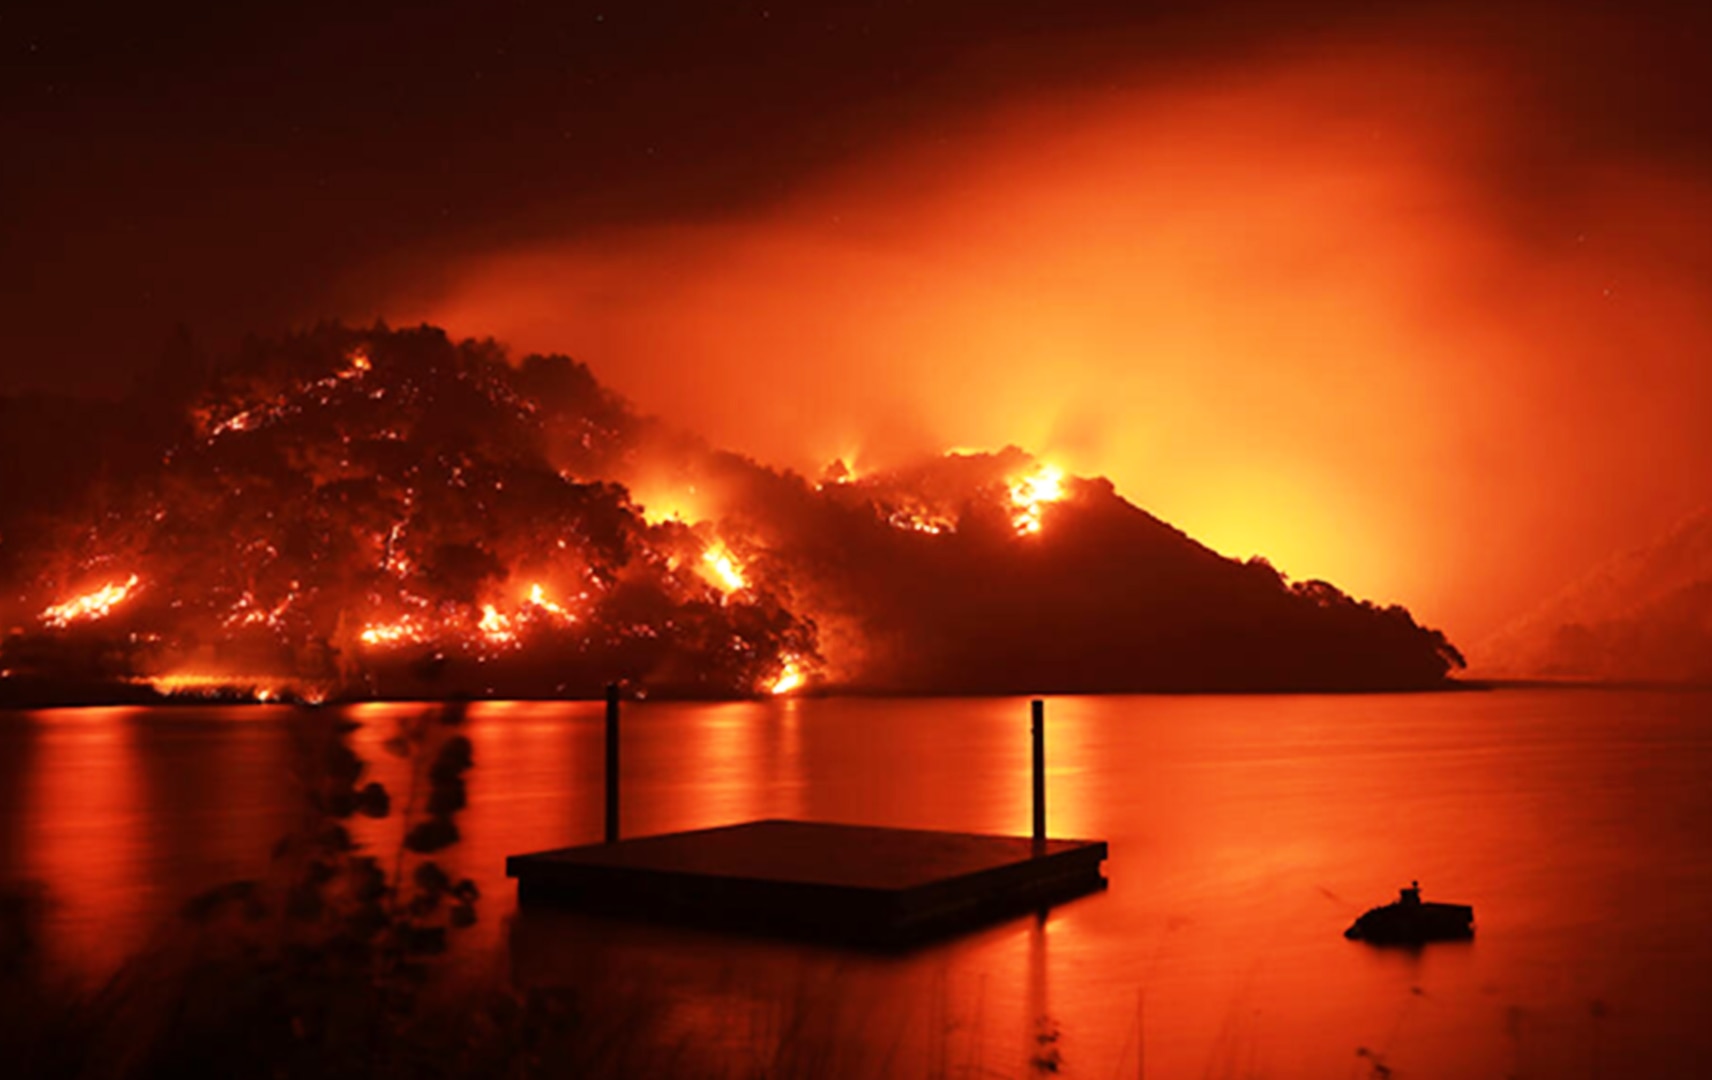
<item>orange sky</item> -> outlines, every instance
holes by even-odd
[[[1463,49],[1356,48],[1345,42],[1291,48],[1179,77],[1033,95],[899,132],[775,201],[737,216],[546,239],[465,258],[399,290],[380,314],[577,357],[643,408],[766,461],[813,473],[836,455],[872,464],[915,450],[1020,445],[1079,473],[1109,475],[1124,495],[1228,555],[1264,554],[1292,577],[1324,577],[1360,596],[1403,604],[1469,645],[1615,549],[1643,541],[1709,498],[1712,313],[1700,278],[1711,220],[1707,190],[1661,165],[1594,155],[1567,158],[1546,189],[1517,188],[1503,165],[1537,125],[1505,70]]]

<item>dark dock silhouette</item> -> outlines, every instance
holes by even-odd
[[[881,946],[906,945],[1071,899],[1106,887],[1100,866],[1109,854],[1104,840],[1048,839],[1046,829],[1043,701],[1032,702],[1033,836],[1022,837],[772,819],[633,839],[618,839],[619,700],[615,686],[607,693],[605,842],[508,857],[507,875],[518,879],[520,904],[550,903],[588,910],[740,930]]]

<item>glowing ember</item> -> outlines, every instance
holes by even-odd
[[[202,698],[226,700],[245,699],[263,703],[294,699],[314,704],[325,701],[331,689],[325,685],[299,682],[268,675],[236,675],[189,672],[142,676],[130,681],[148,686],[164,696],[186,698]]]
[[[361,641],[368,645],[392,645],[407,642],[414,642],[422,640],[422,631],[413,620],[407,617],[394,623],[382,624],[370,624],[363,629],[360,635]]]
[[[948,519],[923,515],[903,510],[891,512],[886,522],[894,528],[934,535],[941,535],[955,531],[955,524]]]
[[[265,626],[277,630],[283,626],[282,620],[294,600],[294,596],[288,595],[270,610],[258,606],[254,595],[250,592],[246,591],[223,620],[225,626]]]
[[[356,373],[369,371],[373,366],[365,347],[358,346],[349,353],[348,358],[352,371]]]
[[[210,431],[210,436],[219,436],[231,431],[245,431],[251,428],[254,422],[254,414],[251,409],[239,412],[216,425]]]
[[[716,543],[703,554],[703,562],[713,577],[716,584],[728,593],[740,591],[747,587],[747,582],[730,553],[723,545]]]
[[[771,693],[775,695],[785,695],[803,686],[806,680],[806,676],[795,658],[786,658],[782,672],[774,681],[769,688]]]
[[[483,605],[483,613],[478,625],[480,632],[491,642],[497,644],[509,644],[515,641],[516,635],[511,619],[497,610],[492,604]]]
[[[1047,504],[1061,500],[1064,496],[1063,482],[1064,472],[1053,465],[1042,465],[1035,473],[1011,483],[1009,491],[1013,508],[1012,523],[1020,534],[1036,534],[1040,532],[1043,508]]]
[[[109,583],[94,591],[49,607],[42,612],[41,618],[49,626],[57,628],[65,626],[74,621],[99,619],[108,615],[112,609],[126,600],[139,582],[138,576],[133,574],[123,583]]]
[[[575,618],[564,607],[548,597],[543,586],[538,583],[533,583],[530,588],[530,593],[527,603],[534,607],[566,619]]]

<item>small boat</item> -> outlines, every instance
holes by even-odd
[[[1473,936],[1473,907],[1466,905],[1421,901],[1420,887],[1417,881],[1402,889],[1396,902],[1369,910],[1358,918],[1345,932],[1345,938],[1379,944],[1417,944],[1430,941],[1467,939]]]

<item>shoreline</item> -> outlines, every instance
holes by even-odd
[[[1060,688],[954,688],[932,689],[844,686],[825,686],[788,695],[723,695],[662,691],[625,694],[625,700],[635,702],[708,703],[837,698],[860,699],[987,699],[1151,696],[1164,697],[1361,696],[1536,690],[1587,692],[1712,692],[1712,682],[1610,679],[1475,678],[1449,679],[1437,686],[1298,686],[1068,689]],[[600,703],[605,697],[598,689],[585,694],[496,693],[482,696],[454,695],[337,695],[314,701],[288,693],[260,696],[237,687],[228,692],[164,693],[134,684],[53,688],[62,692],[8,694],[0,683],[0,712],[29,712],[92,708],[131,707],[159,708],[229,706],[335,708],[361,704],[442,704],[447,702]]]
[[[1455,693],[1527,688],[1610,689],[1712,689],[1707,686],[1641,686],[1608,684],[1592,687],[1582,684],[1494,680],[1448,680],[1438,686],[1318,686],[1074,689],[963,688],[925,689],[844,686],[822,687],[788,695],[724,695],[663,692],[625,694],[625,700],[633,702],[709,703],[838,698],[863,699],[985,699],[1151,696],[1167,697],[1220,696],[1338,696]],[[601,703],[605,695],[598,689],[586,694],[520,694],[375,696],[337,695],[313,701],[289,693],[263,697],[238,689],[226,692],[164,694],[136,684],[82,688],[63,693],[9,695],[0,683],[0,711],[25,712],[88,708],[229,706],[335,708],[361,704],[440,704],[448,702]]]

